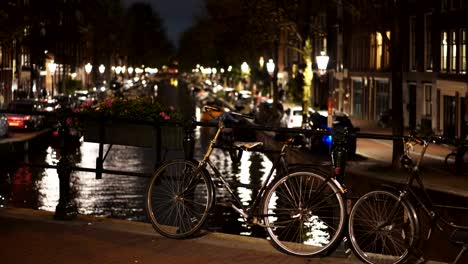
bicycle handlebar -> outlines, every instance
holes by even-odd
[[[207,106],[204,106],[205,111],[209,111],[224,112],[224,110],[220,108],[212,106],[205,105]],[[229,113],[233,115],[238,116],[249,119],[253,120],[255,118],[252,116],[246,115],[241,113],[230,111]]]

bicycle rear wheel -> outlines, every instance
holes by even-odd
[[[148,185],[146,200],[146,207],[148,216],[155,230],[164,236],[171,238],[185,238],[191,236],[201,228],[207,217],[212,203],[212,186],[210,177],[205,170],[196,171],[197,163],[187,160],[173,160],[162,164],[153,175]]]
[[[333,249],[336,244],[340,242],[341,235],[343,230],[346,216],[345,205],[342,195],[338,187],[331,181],[326,181],[326,177],[313,172],[303,171],[289,174],[281,178],[272,184],[264,197],[263,206],[264,220],[266,228],[271,240],[277,248],[286,253],[299,256],[319,256],[327,254],[329,249]]]
[[[372,191],[359,198],[351,210],[348,223],[349,236],[352,248],[356,256],[367,264],[394,264],[401,263],[409,258],[411,249],[416,244],[419,232],[419,225],[414,216],[415,212],[413,208],[405,202],[400,200],[399,196],[387,191]]]

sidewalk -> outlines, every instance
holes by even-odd
[[[443,167],[424,167],[425,164],[423,160],[421,175],[423,181],[426,188],[436,191],[468,198],[468,180],[465,175],[454,175],[447,171]],[[408,175],[407,171],[394,171],[389,168],[389,163],[385,163],[370,157],[365,161],[350,161],[346,173],[352,176],[363,176],[368,178],[377,179],[385,182],[404,183]],[[380,128],[375,124],[357,119],[351,120],[355,126],[360,127],[362,133],[391,135],[393,129],[389,128],[384,129]],[[444,157],[453,150],[454,146],[430,144],[426,152],[425,157],[429,157],[440,160],[441,166],[444,161]],[[384,144],[392,144],[392,140],[380,140]],[[414,153],[419,153],[420,147],[418,146],[414,149]]]
[[[209,233],[197,238],[182,240],[177,240],[165,238],[157,234],[149,224],[128,221],[80,216],[76,219],[71,221],[61,221],[53,220],[53,214],[49,212],[26,209],[10,208],[2,208],[0,212],[0,262],[6,264],[20,263],[25,264],[31,263],[38,264],[56,264],[111,263],[116,264],[169,263],[231,263],[235,264],[250,263],[276,263],[303,264],[307,263],[328,264],[350,264],[361,263],[352,257],[346,257],[304,258],[286,255],[276,250],[267,240],[255,238],[217,233]]]

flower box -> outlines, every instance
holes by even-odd
[[[182,127],[176,126],[161,126],[157,127],[149,125],[138,124],[122,122],[112,122],[101,124],[90,122],[84,125],[84,141],[89,142],[94,142],[99,143],[100,141],[101,125],[103,130],[103,134],[102,143],[106,144],[125,145],[152,148],[157,148],[158,139],[161,145],[159,148],[169,150],[178,150],[183,149],[183,145],[184,131]]]

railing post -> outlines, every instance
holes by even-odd
[[[59,201],[55,212],[54,219],[61,220],[69,220],[73,218],[77,215],[77,208],[75,204],[71,201],[70,182],[70,177],[72,170],[72,164],[69,158],[69,153],[68,155],[69,147],[69,143],[67,139],[69,134],[68,127],[66,123],[66,117],[62,117],[59,121],[59,131],[58,129],[60,140],[60,159],[57,165],[57,172],[59,179]]]
[[[105,129],[104,120],[102,120],[101,117],[98,121],[99,129],[99,143],[98,156],[96,159],[96,174],[95,179],[102,179],[103,163],[103,148],[105,137]]]
[[[184,154],[185,159],[193,159],[194,155],[195,140],[194,137],[195,122],[192,120],[190,120],[184,123],[184,129],[185,135],[183,140],[183,144]]]

